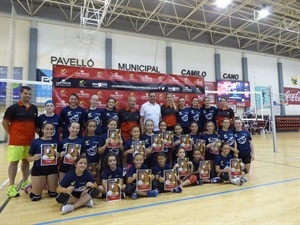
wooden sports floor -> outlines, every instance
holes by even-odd
[[[242,186],[237,186],[229,184],[207,184],[185,188],[181,194],[175,194],[171,193],[161,194],[156,198],[139,198],[135,200],[124,200],[117,202],[107,203],[103,200],[96,199],[94,208],[81,208],[65,215],[61,215],[60,206],[52,199],[45,196],[40,202],[31,202],[26,194],[22,192],[20,197],[8,200],[6,193],[8,187],[7,178],[6,144],[1,144],[0,149],[0,204],[2,205],[0,217],[0,224],[6,225],[11,224],[128,224],[173,224],[220,224],[224,225],[231,224],[241,224],[300,225],[300,132],[289,132],[287,133],[278,133],[278,153],[273,153],[272,146],[272,138],[271,134],[253,136],[256,158],[252,165],[252,170],[248,176],[248,182]],[[21,174],[19,170],[16,181],[21,182]]]

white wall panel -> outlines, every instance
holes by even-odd
[[[94,67],[103,68],[105,67],[105,40],[106,34],[103,32],[99,32],[94,36],[94,40],[92,43],[88,43],[80,41],[79,37],[80,31],[78,24],[78,28],[48,24],[43,23],[39,22],[37,26],[38,32],[38,68],[48,69],[52,69],[51,60],[51,56],[61,57],[68,58],[74,58],[79,59],[81,63],[83,59],[86,63],[90,58],[95,62]]]
[[[173,74],[181,75],[183,69],[189,70],[193,70],[202,72],[205,71],[207,75],[203,78],[207,81],[215,81],[214,57],[215,50],[212,48],[182,43],[172,42],[171,44],[173,56]]]
[[[226,50],[219,50],[220,55],[221,59],[221,76],[223,80],[223,77],[224,73],[229,74],[237,74],[239,77],[238,81],[239,80],[243,80],[242,67],[242,54],[243,53],[234,51]]]
[[[112,43],[112,69],[118,69],[118,64],[121,63],[121,64],[126,63],[127,65],[132,64],[144,65],[157,66],[159,71],[162,73],[166,73],[166,41],[159,40],[154,38],[130,36],[129,32],[128,35],[115,33],[111,33]]]
[[[14,45],[15,51],[14,49],[13,66],[16,67],[23,67],[23,79],[28,79],[28,68],[29,38],[29,34],[31,22],[27,21],[20,20],[16,20],[15,29],[15,40]],[[11,22],[10,18],[4,17],[0,17],[0,29],[1,27],[0,34],[0,66],[7,66],[9,62],[10,50],[11,52],[10,45],[10,38]]]

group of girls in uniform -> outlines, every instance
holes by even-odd
[[[111,141],[107,134],[107,129],[118,129],[117,113],[115,109],[115,100],[111,98],[107,100],[107,109],[97,110],[98,95],[91,96],[91,106],[87,111],[78,106],[78,96],[73,93],[70,97],[70,105],[64,108],[58,116],[54,112],[54,105],[52,101],[47,101],[45,105],[45,113],[39,117],[39,130],[40,137],[34,141],[30,147],[28,161],[33,163],[31,174],[31,184],[26,187],[25,191],[33,202],[42,199],[42,193],[46,189],[50,197],[56,197],[56,201],[62,205],[62,214],[68,213],[82,206],[93,207],[93,198],[104,198],[106,194],[106,180],[114,178],[120,179],[121,189],[125,198],[137,199],[139,197],[155,197],[160,193],[168,191],[180,194],[185,186],[194,185],[200,185],[204,183],[231,183],[240,185],[247,181],[244,174],[249,172],[251,163],[254,158],[254,149],[249,132],[243,128],[243,121],[235,118],[234,129],[231,129],[231,119],[225,117],[222,122],[222,127],[217,130],[214,118],[214,110],[209,104],[209,99],[204,100],[204,105],[201,112],[205,119],[199,124],[199,113],[197,117],[196,98],[192,101],[193,105],[189,111],[189,115],[183,110],[184,99],[180,98],[177,110],[178,114],[188,116],[196,120],[184,124],[178,123],[171,127],[174,133],[172,145],[159,152],[152,152],[152,135],[154,135],[154,122],[150,120],[145,120],[145,133],[141,134],[140,126],[133,126],[130,132],[131,138],[125,142],[121,141],[119,148],[109,148]],[[176,176],[177,186],[170,190],[164,190],[164,182],[166,182],[163,171],[171,169],[175,171],[180,168],[179,159],[186,159],[191,172],[188,176]],[[137,173],[138,169],[152,169],[152,175],[149,179],[152,183],[152,191],[138,191],[136,187]],[[241,158],[241,163],[244,172],[242,177],[231,177],[229,164],[231,158]],[[210,179],[200,179],[200,163],[204,160],[210,160],[211,170]],[[180,140],[181,134],[190,134],[192,146],[191,151],[186,151]],[[145,141],[145,155],[135,152],[132,145],[134,141]],[[159,133],[163,134],[170,126],[162,119],[159,123]],[[196,145],[197,139],[204,140],[204,153]],[[215,142],[216,138],[223,141],[219,147]],[[180,117],[184,123],[184,117]]]

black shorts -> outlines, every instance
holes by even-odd
[[[246,164],[252,163],[251,162],[251,156],[250,152],[242,153],[244,152],[239,152],[239,158],[241,158],[243,163]]]
[[[66,173],[72,169],[73,167],[73,165],[65,164],[62,163],[59,168],[59,172]]]
[[[58,173],[58,169],[56,165],[51,165],[53,166],[34,166],[32,167],[31,176],[45,176],[53,174],[57,174]]]

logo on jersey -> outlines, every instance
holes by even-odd
[[[86,149],[87,154],[90,156],[95,156],[97,153],[97,145],[93,145],[95,146],[91,146],[90,148]]]
[[[213,118],[213,114],[211,113],[209,113],[205,115],[205,117],[207,120],[211,120]]]
[[[79,115],[77,114],[75,115],[74,115],[71,117],[69,119],[70,122],[79,122]]]
[[[243,144],[245,144],[247,140],[246,137],[247,136],[241,136],[241,137],[237,139],[237,142],[242,145]]]
[[[187,122],[188,120],[188,115],[186,113],[185,115],[181,117],[182,121]]]
[[[120,151],[118,148],[111,148],[110,150],[109,148],[109,153],[113,154],[118,155]]]

